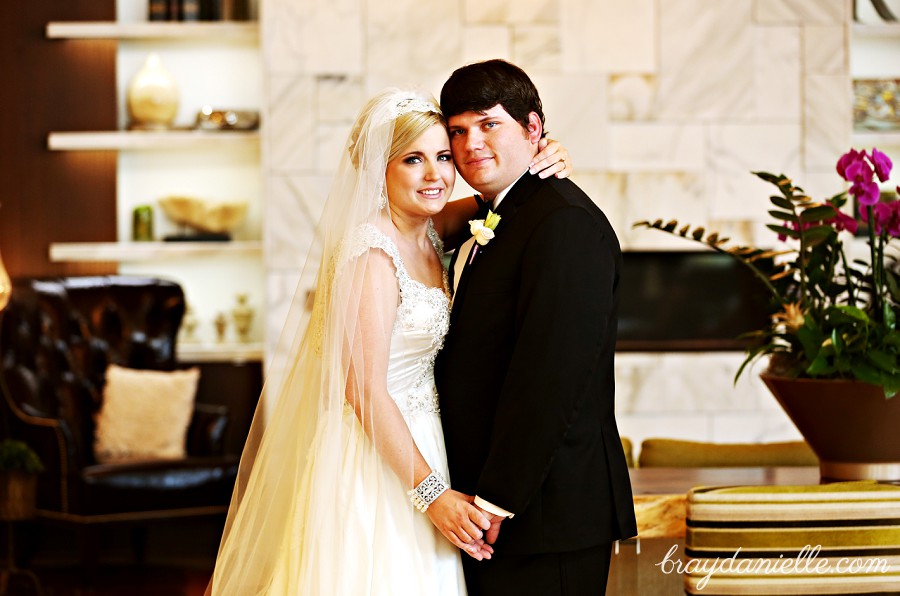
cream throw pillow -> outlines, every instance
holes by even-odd
[[[107,370],[102,407],[96,420],[94,450],[97,461],[103,463],[180,459],[186,456],[185,446],[187,430],[192,416],[195,396],[200,373],[198,368],[168,372],[148,370],[137,370],[110,365]]]

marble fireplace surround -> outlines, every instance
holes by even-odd
[[[790,174],[813,196],[829,196],[841,188],[832,165],[849,146],[852,122],[848,49],[851,0],[454,0],[438,3],[415,0],[262,0],[260,8],[264,66],[263,147],[265,264],[267,284],[267,346],[274,346],[297,282],[310,286],[312,279],[299,280],[299,268],[304,261],[339,152],[353,118],[365,98],[384,86],[415,84],[435,93],[453,69],[467,62],[494,57],[507,58],[528,70],[543,96],[549,133],[566,144],[577,168],[574,180],[596,200],[613,223],[624,249],[687,249],[683,241],[652,231],[631,229],[634,221],[669,217],[717,229],[740,242],[767,242],[766,216],[768,188],[748,172],[765,170]],[[722,442],[794,439],[799,435],[752,370],[735,383],[732,378],[744,355],[739,352],[629,352],[619,354],[617,365],[617,409],[621,432],[639,444],[644,437],[658,436]],[[459,181],[458,197],[469,190]]]

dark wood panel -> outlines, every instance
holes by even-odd
[[[47,21],[115,20],[115,0],[41,0],[33,2],[0,2],[0,250],[10,275],[44,275],[85,274],[85,266],[76,264],[50,264],[49,243],[57,241],[113,241],[116,237],[116,156],[114,152],[50,152],[46,147],[47,134],[52,130],[114,129],[117,123],[115,73],[116,42],[112,41],[47,40],[44,33]],[[115,264],[88,266],[91,273],[115,272]]]

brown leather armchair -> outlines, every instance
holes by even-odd
[[[225,513],[237,473],[238,456],[222,453],[228,412],[224,406],[196,404],[187,439],[187,458],[176,461],[98,464],[93,454],[94,416],[101,406],[106,367],[111,364],[138,369],[171,370],[176,368],[176,336],[186,307],[181,286],[165,280],[121,276],[15,279],[10,304],[2,314],[0,329],[0,364],[3,397],[0,403],[8,434],[27,442],[38,452],[46,468],[39,478],[37,501],[39,519],[81,524],[87,557],[82,562],[92,568],[95,539],[86,530],[102,522],[144,522],[155,519]]]

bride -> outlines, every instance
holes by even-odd
[[[459,548],[476,559],[490,558],[492,550],[481,538],[490,523],[468,496],[450,489],[432,365],[449,326],[450,299],[447,274],[442,265],[443,237],[455,245],[476,208],[476,198],[447,203],[456,178],[444,119],[434,99],[418,92],[393,89],[377,94],[365,106],[354,124],[319,226],[320,255],[310,257],[307,266],[318,268],[317,289],[310,311],[304,295],[295,297],[246,446],[208,594],[220,595],[465,595]],[[532,167],[543,176],[569,174],[564,151],[553,141]],[[262,401],[273,403],[264,416]]]

